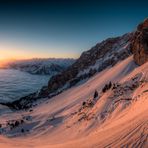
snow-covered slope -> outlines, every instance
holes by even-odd
[[[38,59],[22,60],[14,61],[6,64],[6,67],[9,68],[20,70],[26,72],[33,74],[47,75],[51,75],[51,76],[63,71],[64,70],[68,67],[73,64],[75,60],[73,59],[56,59],[53,58],[49,59]]]
[[[43,148],[74,148],[78,147],[83,148],[114,147],[112,148],[121,147],[139,147],[148,148],[148,99],[148,62],[138,68],[133,61],[133,55],[121,62],[120,62],[113,67],[109,67],[90,78],[87,82],[71,88],[56,96],[49,100],[46,98],[42,103],[38,101],[39,105],[27,111],[22,111],[12,112],[6,108],[2,115],[0,117],[1,131],[2,135],[0,137],[0,147],[17,147],[26,148],[30,147]],[[98,94],[94,99],[94,92],[97,90]],[[109,87],[110,80],[112,85]]]

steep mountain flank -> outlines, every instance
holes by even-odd
[[[143,23],[139,24],[135,33],[134,33],[131,45],[131,50],[133,51],[135,62],[139,65],[141,65],[148,61],[148,18],[146,19],[145,19]]]
[[[100,43],[93,47],[89,50],[83,53],[82,54],[78,60],[70,67],[65,71],[60,74],[57,75],[52,77],[48,84],[48,88],[47,90],[48,94],[55,92],[56,90],[65,86],[66,83],[68,88],[72,86],[79,82],[81,80],[88,78],[96,73],[101,71],[106,68],[114,65],[118,62],[128,57],[131,53],[129,48],[129,44],[132,34],[126,34],[122,36],[114,38],[110,38]]]

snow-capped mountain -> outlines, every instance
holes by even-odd
[[[50,59],[38,59],[22,60],[15,61],[8,63],[7,64],[7,68],[10,68],[19,70],[30,73],[31,74],[48,75],[54,75],[60,72],[61,72],[74,63],[75,60],[73,59],[56,59],[52,58]]]
[[[98,44],[89,50],[83,53],[78,60],[62,73],[52,77],[49,81],[48,86],[42,88],[39,92],[29,95],[11,103],[2,104],[0,107],[1,111],[0,122],[0,147],[10,147],[15,148],[19,146],[26,148],[30,147],[43,148],[92,148],[114,148],[123,147],[144,148],[148,147],[148,83],[148,63],[147,52],[148,46],[146,37],[148,28],[148,18],[142,24],[141,30],[115,38],[110,38]],[[138,31],[140,37],[137,37],[137,32]],[[11,110],[12,109],[17,109],[17,111]]]

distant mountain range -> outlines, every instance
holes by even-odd
[[[75,60],[73,59],[62,59],[51,58],[47,59],[37,59],[23,60],[19,60],[7,63],[5,67],[6,68],[14,69],[30,73],[30,74],[47,75],[55,75],[60,72],[61,72],[74,63]]]

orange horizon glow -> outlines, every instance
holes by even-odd
[[[57,45],[53,45],[47,46],[43,44],[39,45],[37,44],[35,45],[30,43],[26,43],[18,41],[18,42],[11,40],[13,41],[7,40],[4,40],[0,41],[0,60],[1,64],[3,60],[3,62],[8,62],[13,60],[24,60],[38,58],[75,58],[75,59],[79,57],[79,53],[77,53],[73,50],[64,50],[67,48],[65,47],[65,49],[61,49],[61,47],[62,46]]]
[[[60,55],[56,54],[44,55],[44,52],[43,54],[39,54],[29,53],[21,51],[17,52],[19,51],[15,52],[17,51],[0,51],[0,61],[4,61],[5,63],[5,61],[20,60],[24,60],[38,58],[76,58],[78,57],[73,57],[72,55],[66,54],[68,55],[64,54],[58,54]]]
[[[75,58],[73,57],[69,57],[71,56],[67,54],[67,55],[62,54],[56,55],[57,54],[44,55],[44,53],[40,54],[40,53],[35,54],[31,52],[27,52],[23,50],[0,50],[0,68],[2,68],[6,66],[9,62],[20,60],[27,60],[37,58]]]
[[[47,54],[43,52],[44,53],[36,52],[36,53],[30,50],[29,52],[24,50],[12,49],[14,50],[0,50],[0,61],[7,62],[14,60],[24,60],[36,58],[77,58],[77,56],[70,55],[69,53],[65,54],[66,53],[61,54],[60,52],[59,54],[57,53],[58,54],[52,53],[48,54],[47,52]]]

